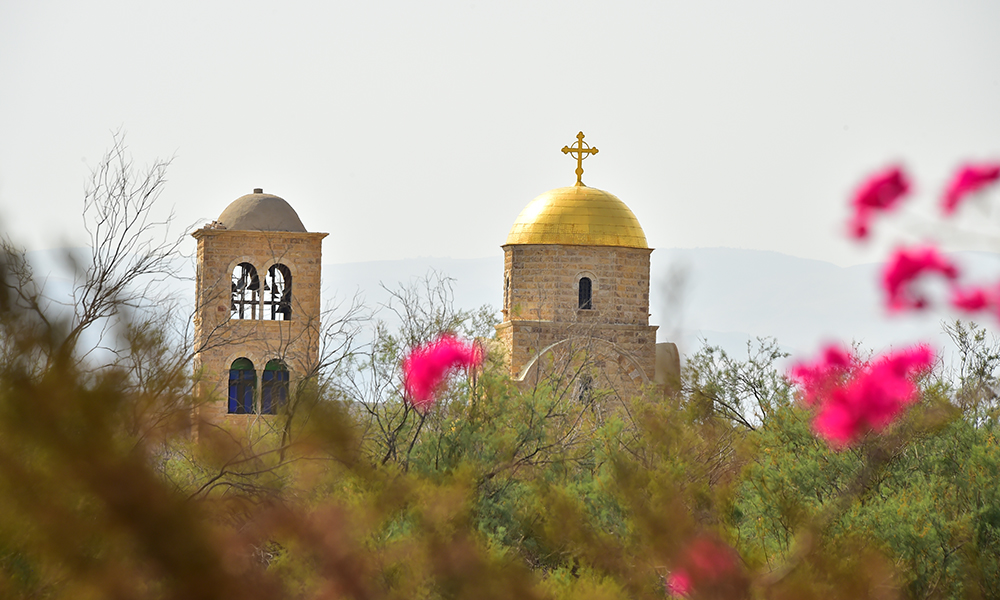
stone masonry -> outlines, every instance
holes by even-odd
[[[511,375],[516,378],[535,355],[556,342],[576,337],[592,337],[610,342],[633,357],[650,381],[655,377],[656,326],[649,326],[649,259],[652,249],[608,246],[584,246],[545,244],[505,245],[503,321],[497,328],[498,337],[509,353]],[[583,276],[592,280],[592,309],[578,309],[578,284]]]
[[[196,346],[195,371],[199,378],[198,395],[205,400],[198,409],[197,420],[219,424],[225,419],[245,420],[261,417],[255,414],[239,415],[227,414],[228,379],[230,366],[238,357],[252,360],[257,374],[259,391],[261,374],[268,360],[280,359],[288,366],[291,390],[298,381],[316,368],[319,353],[320,285],[323,233],[275,231],[234,230],[202,228],[192,234],[197,240],[196,311],[194,322]],[[262,287],[269,267],[281,263],[291,272],[291,320],[281,321],[231,318],[232,274],[237,265],[245,261],[256,268]]]

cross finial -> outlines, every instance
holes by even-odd
[[[564,146],[561,151],[565,154],[572,154],[577,160],[577,167],[575,172],[577,176],[577,181],[575,185],[580,186],[584,186],[582,179],[583,170],[582,165],[583,160],[592,154],[598,154],[598,148],[589,146],[584,140],[584,134],[581,130],[576,136],[577,142],[571,146]]]

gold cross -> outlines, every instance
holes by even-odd
[[[577,160],[577,167],[575,172],[577,176],[577,181],[575,185],[580,186],[584,186],[582,179],[583,170],[582,165],[583,160],[591,154],[598,154],[598,148],[589,146],[584,140],[584,134],[582,131],[577,134],[577,142],[571,146],[564,146],[561,151],[565,154],[572,154]]]

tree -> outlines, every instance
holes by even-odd
[[[995,337],[989,338],[985,329],[973,323],[967,323],[957,320],[950,323],[944,323],[943,328],[959,351],[959,362],[955,371],[950,377],[956,402],[966,416],[973,419],[979,424],[996,423],[998,416],[998,393],[1000,382],[997,372],[1000,367],[1000,342]]]
[[[691,402],[705,413],[714,413],[732,421],[751,431],[755,430],[777,410],[791,403],[791,387],[784,375],[778,370],[776,362],[789,356],[779,348],[776,340],[772,338],[758,338],[755,343],[747,340],[747,358],[743,361],[732,358],[720,347],[706,345],[686,361],[682,385]]]
[[[401,366],[403,358],[408,351],[443,333],[459,334],[468,337],[489,337],[496,322],[493,310],[485,306],[474,311],[457,309],[454,304],[452,279],[432,270],[422,278],[393,289],[383,286],[391,295],[384,308],[394,315],[400,327],[394,333],[388,321],[381,318],[375,318],[371,343],[364,349],[347,357],[334,372],[335,379],[331,380],[337,394],[364,416],[366,449],[383,464],[391,462],[407,467],[408,459],[427,417],[403,399],[401,392]],[[468,390],[459,392],[448,398],[461,398]]]

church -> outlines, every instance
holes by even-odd
[[[533,199],[518,215],[502,247],[504,254],[502,321],[496,328],[497,340],[512,378],[528,386],[568,372],[576,373],[581,394],[590,389],[610,389],[621,395],[634,394],[651,383],[663,384],[679,375],[679,361],[675,344],[656,344],[656,326],[649,324],[650,254],[645,235],[634,213],[615,195],[583,184],[583,161],[598,152],[579,132],[576,142],[561,149],[576,160],[576,184],[550,190]],[[238,421],[276,413],[295,382],[314,375],[319,361],[322,243],[326,233],[308,232],[290,203],[258,188],[230,203],[215,221],[191,234],[197,241],[196,310],[194,321],[196,347],[195,366],[202,398],[216,398],[199,408],[198,419],[209,422]]]

